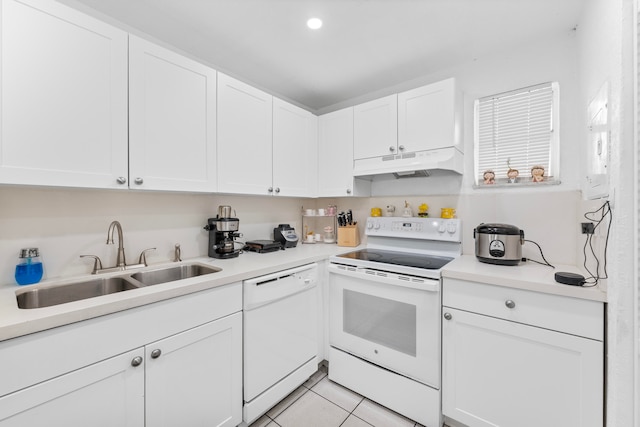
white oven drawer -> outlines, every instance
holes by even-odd
[[[462,280],[445,278],[443,282],[443,305],[449,307],[557,331],[602,341],[604,336],[604,303],[525,290]]]

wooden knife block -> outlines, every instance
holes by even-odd
[[[337,242],[338,246],[353,247],[360,245],[359,233],[357,224],[355,225],[350,225],[338,227],[337,234],[338,241]]]

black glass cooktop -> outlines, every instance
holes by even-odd
[[[392,251],[372,249],[365,249],[340,255],[339,257],[351,259],[404,266],[433,270],[440,269],[454,258],[440,256],[416,254],[411,254],[403,252]]]

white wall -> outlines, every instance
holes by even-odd
[[[584,116],[589,102],[606,81],[610,84],[611,153],[610,166],[610,200],[613,205],[612,235],[609,247],[608,313],[607,416],[607,426],[634,426],[633,413],[638,398],[634,395],[633,319],[634,307],[633,288],[638,285],[634,280],[633,264],[634,230],[633,212],[635,195],[633,189],[634,168],[633,101],[633,6],[631,0],[589,0],[579,27],[579,41],[580,91],[582,98],[579,112]],[[586,142],[586,127],[577,137]],[[589,162],[583,156],[584,164]]]
[[[578,240],[579,226],[578,219],[583,213],[579,210],[581,193],[575,190],[562,192],[557,191],[545,193],[537,192],[526,193],[520,192],[486,192],[480,191],[476,194],[456,194],[441,196],[388,196],[354,199],[343,198],[339,199],[324,199],[320,201],[327,204],[336,203],[341,210],[352,209],[355,217],[362,225],[359,229],[365,242],[364,223],[372,207],[384,208],[388,205],[394,205],[399,216],[405,201],[409,203],[415,216],[419,204],[426,203],[429,207],[429,216],[440,217],[440,208],[451,207],[456,209],[457,217],[462,220],[463,254],[475,255],[473,231],[479,224],[495,222],[515,225],[525,232],[525,238],[541,245],[545,257],[550,263],[574,265],[578,264]],[[523,256],[536,260],[543,261],[537,246],[527,242],[523,248]]]
[[[297,228],[301,220],[300,209],[304,203],[311,205],[316,201],[278,197],[252,197],[148,192],[73,189],[6,186],[0,188],[0,284],[14,283],[13,275],[20,247],[39,247],[45,264],[45,278],[67,277],[91,272],[92,263],[90,259],[80,259],[79,254],[91,254],[100,256],[105,267],[115,265],[116,246],[106,245],[108,225],[115,219],[123,226],[127,263],[134,263],[143,249],[154,247],[158,249],[148,254],[148,263],[165,262],[173,258],[174,244],[181,243],[183,259],[207,255],[208,232],[203,229],[209,217],[216,217],[218,205],[228,204],[235,208],[244,240],[271,239],[274,227],[281,223],[288,223]]]

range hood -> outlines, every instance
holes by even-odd
[[[416,177],[426,177],[430,175],[433,170],[447,171],[461,175],[463,172],[463,154],[454,147],[416,152],[404,153],[379,157],[355,160],[353,174],[356,177],[370,177],[387,174],[393,174],[395,178]]]

